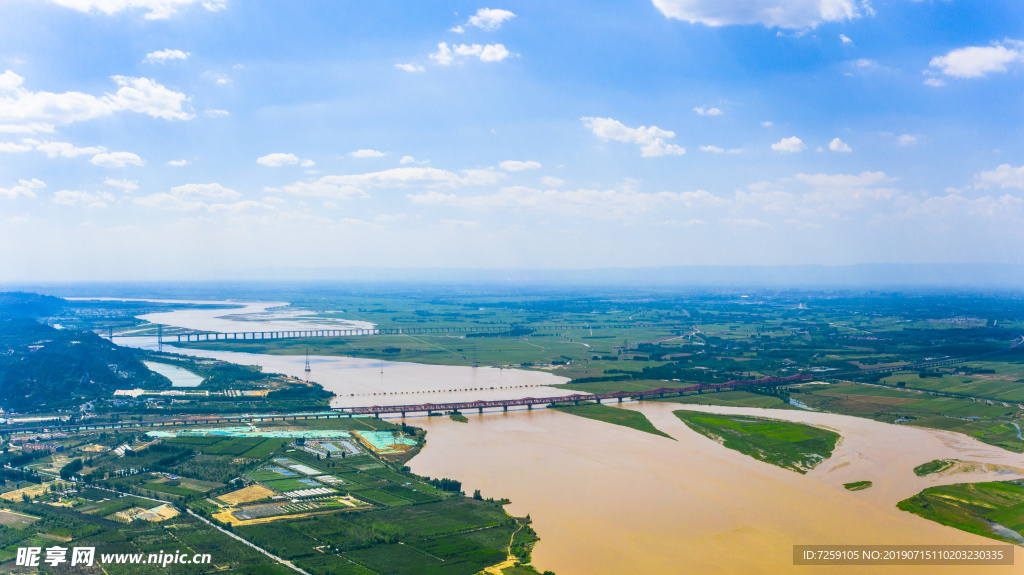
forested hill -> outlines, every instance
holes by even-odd
[[[170,383],[166,378],[152,372],[142,364],[136,351],[119,347],[91,332],[74,330],[60,330],[40,323],[36,318],[60,309],[63,300],[33,294],[0,294],[0,405],[3,409],[24,412],[74,406],[95,398],[111,396],[116,389],[169,387]]]

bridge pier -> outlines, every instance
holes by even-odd
[[[533,409],[533,405],[531,404],[527,404],[528,406],[528,410],[532,410]]]
[[[406,413],[407,412],[404,411],[400,412],[401,416],[402,420],[403,419],[406,417]]]
[[[483,408],[482,407],[478,408],[478,414],[483,414]]]

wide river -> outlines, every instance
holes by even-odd
[[[1023,478],[1024,457],[955,433],[886,424],[860,418],[813,412],[689,406],[646,401],[623,406],[643,413],[671,439],[549,410],[471,414],[468,425],[443,418],[410,417],[410,423],[428,429],[427,447],[409,463],[414,472],[430,476],[459,478],[467,492],[480,488],[485,497],[510,497],[509,511],[516,516],[530,514],[541,540],[534,550],[534,565],[562,575],[644,573],[871,573],[965,573],[965,567],[792,566],[793,544],[993,544],[992,540],[933,523],[895,508],[895,503],[931,485]],[[385,364],[382,372],[378,361],[316,356],[311,378],[339,395],[337,404],[352,405],[551,395],[564,391],[543,385],[563,381],[548,373],[480,368]],[[682,408],[734,414],[767,416],[831,428],[844,437],[831,458],[804,475],[762,463],[692,432],[671,413]],[[170,349],[164,350],[263,366],[266,370],[304,378],[304,357]],[[918,478],[911,469],[932,459],[957,459],[1002,465],[1004,470]],[[1020,566],[981,566],[970,570],[980,573],[1020,573]],[[847,492],[841,484],[861,480],[873,480],[874,487],[860,492]],[[172,312],[176,326],[191,327],[186,316],[196,310]],[[125,338],[117,343],[153,347],[153,338]]]

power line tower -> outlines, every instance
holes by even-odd
[[[307,382],[310,381],[311,373],[311,368],[309,358],[309,351],[307,346],[306,350],[305,367],[305,377]]]

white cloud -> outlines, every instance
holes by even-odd
[[[54,194],[52,201],[58,204],[68,206],[85,206],[91,208],[102,208],[107,206],[107,202],[114,202],[116,199],[113,195],[107,192],[99,192],[93,193],[71,190],[60,190]]]
[[[300,167],[310,168],[315,166],[315,162],[313,160],[309,159],[305,159],[300,162]]]
[[[82,12],[98,11],[108,15],[131,9],[141,9],[147,11],[143,18],[152,20],[169,18],[177,13],[179,9],[184,8],[197,4],[210,11],[216,11],[224,8],[227,0],[49,0],[53,3]]]
[[[249,209],[258,209],[277,210],[271,203],[250,200],[236,201],[242,196],[239,192],[223,186],[218,183],[200,184],[191,183],[170,188],[170,193],[161,193],[135,198],[133,202],[144,207],[180,211],[237,212]]]
[[[97,154],[89,161],[96,166],[111,168],[122,168],[130,165],[141,166],[144,164],[143,160],[136,154],[128,152],[111,152]]]
[[[852,152],[852,149],[847,144],[837,137],[832,140],[829,145],[829,149],[834,152]]]
[[[19,180],[19,183],[9,188],[0,188],[0,198],[11,199],[15,199],[19,197],[33,198],[37,197],[33,190],[44,188],[46,187],[45,183],[37,179],[33,178],[32,180]]]
[[[488,31],[493,31],[498,29],[506,21],[517,16],[509,10],[485,8],[480,8],[477,13],[469,18],[466,24],[472,26]]]
[[[503,188],[495,194],[476,196],[462,196],[434,191],[407,195],[413,204],[424,205],[449,205],[469,209],[505,209],[510,208],[545,211],[561,214],[596,217],[604,219],[627,219],[640,214],[661,210],[673,205],[686,207],[722,205],[728,202],[705,191],[641,193],[627,186],[622,189],[602,190],[583,189],[570,191],[542,190],[519,186]]]
[[[852,39],[843,34],[839,34],[839,37],[841,41],[844,45],[852,45],[853,43]]]
[[[457,25],[447,30],[450,32],[456,33],[458,34],[462,34],[466,31],[464,29],[461,25]]]
[[[239,198],[241,194],[235,190],[224,187],[218,183],[202,184],[197,184],[193,183],[172,187],[170,190],[171,194],[178,196],[199,197],[207,199],[220,199],[231,200]]]
[[[946,85],[946,82],[940,79],[936,78],[927,78],[922,82],[926,85],[933,87],[941,87]]]
[[[918,137],[908,134],[902,134],[897,140],[898,145],[902,146],[906,146],[916,144]]]
[[[773,122],[769,121],[763,121],[759,124],[763,127],[771,127],[773,126]]]
[[[287,165],[294,165],[299,163],[300,159],[293,153],[273,153],[257,158],[256,163],[269,167],[281,167]]]
[[[442,219],[440,222],[443,227],[455,228],[474,229],[482,227],[479,222],[462,220],[448,219]]]
[[[398,69],[408,72],[425,72],[425,66],[409,63],[398,63],[393,66]]]
[[[736,226],[758,228],[771,228],[770,224],[759,220],[755,218],[745,219],[739,218],[737,219],[722,219],[721,221],[726,224]]]
[[[503,169],[510,172],[516,172],[526,170],[543,168],[539,162],[533,161],[520,161],[508,160],[500,163],[499,166]]]
[[[806,146],[802,140],[794,136],[792,137],[784,138],[778,142],[771,145],[771,149],[774,151],[787,154],[796,153],[806,149]]]
[[[166,49],[163,50],[151,52],[146,55],[145,62],[150,63],[156,63],[165,64],[169,61],[178,60],[186,60],[190,55],[190,53],[179,50]]]
[[[710,145],[704,146],[700,146],[700,150],[704,152],[719,153],[723,153],[726,151],[718,146]]]
[[[361,149],[348,154],[354,158],[365,158],[382,157],[386,155],[386,152],[382,152],[377,150],[369,149]]]
[[[661,0],[653,0],[654,4],[666,17],[711,26],[762,24],[767,27],[794,29],[814,28],[821,23],[856,19],[863,14],[872,14],[870,4],[864,0]]]
[[[675,138],[675,132],[661,129],[655,126],[647,127],[631,128],[612,118],[584,117],[580,120],[597,136],[603,140],[612,140],[629,143],[634,143],[641,146],[641,156],[646,157],[652,157],[668,155],[685,155],[685,149],[677,145],[665,143],[664,138]]]
[[[453,172],[435,168],[413,167],[403,167],[362,174],[324,176],[320,181],[340,186],[394,188],[403,188],[411,185],[436,186],[490,185],[500,180],[505,174],[491,170],[463,170],[464,177]]]
[[[338,199],[347,199],[369,197],[364,191],[354,186],[327,182],[322,179],[318,181],[308,182],[298,182],[278,188],[265,188],[269,192],[280,192],[299,196],[322,197],[328,197]]]
[[[213,80],[217,85],[227,85],[231,83],[231,79],[227,76],[213,71],[212,70],[208,70],[203,73],[203,77]]]
[[[794,176],[794,179],[802,183],[818,187],[861,187],[874,186],[883,183],[891,182],[895,179],[882,172],[870,172],[866,171],[859,174],[805,174],[801,173]]]
[[[983,188],[987,188],[993,185],[997,185],[1001,188],[1017,188],[1024,189],[1024,166],[1014,167],[1008,164],[1003,164],[991,171],[983,171],[975,176],[976,183],[976,187]]]
[[[694,107],[693,111],[700,115],[705,116],[720,116],[725,114],[720,109],[716,108]]]
[[[12,143],[14,142],[7,142],[5,143],[0,143],[0,152],[5,153],[20,153],[30,151],[34,149],[31,145]]]
[[[182,167],[187,165],[191,162],[182,158],[181,160],[171,160],[167,162],[167,165],[174,167]]]
[[[936,56],[930,61],[929,66],[940,70],[942,74],[960,78],[973,78],[980,77],[993,73],[1003,73],[1007,71],[1009,64],[1024,61],[1024,43],[1015,41],[1006,41],[1011,47],[1001,44],[984,47],[967,47],[953,50],[943,56]]]
[[[105,152],[107,149],[101,146],[79,147],[67,142],[42,142],[31,139],[26,139],[22,142],[26,144],[33,145],[37,151],[45,152],[51,158],[60,157],[73,158],[82,155],[93,155]]]
[[[105,184],[119,188],[126,192],[131,192],[139,189],[138,183],[139,182],[125,179],[114,179],[109,177],[104,180]]]
[[[182,93],[172,91],[150,79],[119,76],[111,77],[120,88],[113,94],[108,93],[101,97],[79,92],[54,93],[41,91],[33,92],[24,88],[22,77],[9,70],[0,75],[0,132],[53,132],[56,126],[97,118],[121,111],[130,111],[168,120],[189,120],[195,115],[182,107],[190,100]]]
[[[511,55],[503,44],[490,44],[484,45],[476,44],[468,45],[466,44],[452,45],[450,49],[447,43],[442,42],[438,44],[438,52],[430,54],[430,58],[440,65],[450,65],[456,56],[467,57],[477,57],[484,62],[499,62]]]
[[[403,165],[415,162],[415,158],[411,156],[407,155],[401,158],[399,163]]]
[[[438,52],[429,55],[430,58],[440,65],[446,66],[451,64],[453,57],[451,51],[446,42],[440,42],[438,45]]]
[[[545,176],[541,178],[541,183],[546,186],[553,187],[559,187],[564,185],[565,181],[559,178],[551,176]]]
[[[230,115],[230,112],[220,109],[208,109],[204,111],[204,116],[211,118],[215,118],[226,117]]]

